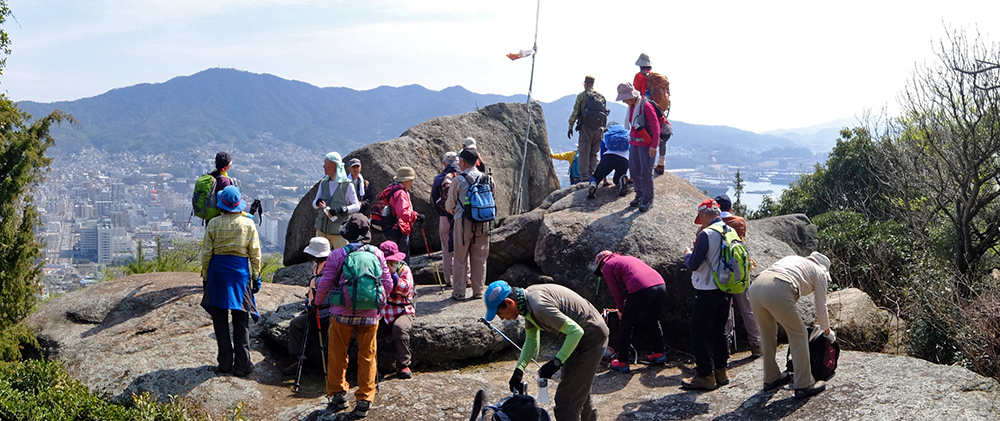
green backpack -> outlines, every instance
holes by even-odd
[[[341,269],[344,281],[339,287],[335,287],[328,299],[330,304],[341,306],[347,306],[345,295],[349,296],[352,311],[356,314],[358,310],[368,310],[379,309],[385,302],[385,295],[382,283],[382,267],[379,259],[371,245],[355,246],[349,245],[345,247],[346,255]]]
[[[210,174],[206,174],[199,177],[196,181],[192,201],[193,214],[198,217],[206,221],[220,214],[220,210],[217,206],[216,178]]]
[[[747,248],[734,229],[724,224],[713,224],[708,227],[722,236],[722,243],[720,249],[720,266],[719,271],[712,270],[714,280],[721,291],[731,294],[740,294],[747,290],[750,283],[751,259]],[[720,270],[729,274],[728,279],[725,283],[721,282],[719,275]]]

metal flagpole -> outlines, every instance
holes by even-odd
[[[522,199],[523,193],[526,188],[524,178],[524,174],[530,136],[530,130],[532,123],[532,109],[531,98],[533,86],[533,76],[535,65],[535,58],[537,55],[537,44],[538,28],[540,9],[540,0],[538,0],[536,6],[536,22],[533,48],[531,73],[529,83],[529,88],[527,96],[527,125],[520,173],[518,183],[518,188],[514,207],[511,214],[518,214],[522,212]]]

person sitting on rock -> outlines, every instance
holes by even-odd
[[[385,241],[379,247],[384,254],[395,286],[387,295],[385,303],[382,307],[381,312],[385,328],[391,331],[391,338],[395,348],[396,367],[400,378],[405,379],[412,379],[411,362],[410,331],[415,320],[415,310],[413,305],[415,288],[412,274],[410,268],[404,261],[405,255],[399,251],[396,244],[391,241]]]
[[[665,362],[663,337],[659,322],[662,304],[666,299],[666,289],[664,280],[659,273],[636,257],[623,255],[606,250],[597,253],[595,274],[605,279],[608,287],[613,295],[621,319],[617,357],[611,361],[611,369],[624,373],[630,372],[629,360],[633,327],[636,327],[652,341],[653,352],[646,356],[646,360],[655,364],[661,364]]]
[[[329,305],[317,305],[316,313],[308,311],[292,319],[289,324],[288,333],[288,351],[290,355],[299,355],[302,351],[303,340],[309,341],[304,336],[306,324],[311,322],[313,330],[324,336],[322,343],[326,343],[326,331],[329,325]],[[324,237],[312,237],[308,245],[303,251],[313,257],[313,274],[310,279],[306,303],[315,305],[314,300],[316,285],[316,279],[320,277],[329,255],[331,251],[329,241]],[[298,369],[298,360],[281,371],[287,375],[295,374]],[[320,321],[321,326],[316,326],[317,316]]]
[[[497,316],[504,320],[516,320],[520,315],[525,317],[525,341],[509,385],[512,391],[520,389],[524,369],[535,355],[538,348],[540,331],[565,335],[565,339],[556,355],[539,369],[538,377],[548,379],[563,367],[561,380],[554,396],[556,421],[575,420],[596,421],[597,411],[591,399],[591,393],[595,375],[608,343],[609,330],[600,313],[591,303],[572,290],[558,284],[539,284],[524,288],[512,287],[501,279],[489,285],[483,298],[486,308],[486,322]]]

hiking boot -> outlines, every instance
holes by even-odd
[[[613,359],[610,364],[609,369],[617,371],[621,373],[630,373],[629,363],[622,362],[617,359]]]
[[[237,369],[233,369],[233,375],[237,377],[246,377],[253,373],[253,369],[251,366],[251,368],[245,371]]]
[[[629,189],[628,186],[628,179],[627,175],[622,175],[619,180],[618,189],[618,196],[623,197],[627,195]]]
[[[411,369],[409,367],[405,367],[400,370],[398,374],[399,378],[406,379],[411,379],[413,376]]]
[[[825,390],[825,381],[820,380],[815,382],[812,386],[805,388],[799,389],[795,389],[794,397],[797,399],[802,399],[814,396],[820,393]]]
[[[665,173],[665,167],[663,164],[659,164],[654,167],[654,173],[658,175],[661,175]]]
[[[763,386],[763,390],[767,391],[771,390],[776,389],[787,384],[791,381],[792,377],[790,373],[786,371],[781,374],[777,380],[770,382],[765,382]]]
[[[639,204],[638,209],[641,212],[646,212],[651,208],[652,202],[641,202],[643,203]]]
[[[717,386],[721,386],[728,385],[730,381],[728,375],[726,368],[719,368],[714,370],[714,375]]]
[[[649,354],[645,356],[645,360],[646,360],[652,365],[656,365],[665,364],[666,358],[663,353],[652,353],[654,354]]]
[[[371,407],[371,402],[366,401],[362,400],[358,400],[354,410],[352,414],[357,418],[365,418],[367,415]]]
[[[483,294],[473,294],[470,300],[478,300],[483,298]]]
[[[636,198],[629,202],[628,206],[631,207],[637,207],[640,205],[641,201],[641,199],[637,197],[638,198]]]
[[[762,350],[760,345],[751,345],[751,357],[754,358],[758,358],[762,356]]]
[[[588,192],[587,199],[592,199],[596,198],[596,196],[597,184],[594,182],[590,182]]]
[[[695,376],[691,378],[685,379],[682,382],[681,388],[688,390],[715,390],[718,386],[714,374],[711,374],[707,376]]]
[[[329,397],[330,399],[326,409],[329,411],[338,412],[347,409],[348,406],[347,401],[347,395],[346,391]]]

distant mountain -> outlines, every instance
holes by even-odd
[[[769,131],[762,133],[765,135],[771,135],[786,138],[802,145],[817,153],[828,153],[836,145],[836,141],[840,138],[840,131],[845,128],[851,128],[861,125],[857,118],[844,118],[808,127],[793,129],[786,129]]]
[[[52,132],[57,144],[52,151],[56,156],[91,147],[110,152],[128,151],[140,154],[167,154],[198,149],[212,144],[233,145],[247,152],[258,152],[286,143],[317,151],[337,150],[347,153],[363,145],[396,137],[408,128],[435,117],[465,113],[496,102],[525,102],[525,95],[510,96],[477,94],[457,86],[434,92],[418,85],[378,88],[362,91],[339,87],[320,88],[307,83],[231,69],[212,68],[189,76],[177,77],[162,83],[144,84],[115,89],[97,96],[68,102],[42,103],[23,101],[18,105],[32,115],[41,116],[57,108],[73,115],[81,124],[60,126]],[[809,151],[790,135],[763,135],[723,126],[701,126],[672,121],[675,134],[669,144],[670,154],[682,157],[673,166],[692,166],[710,163],[712,153],[724,164],[759,159],[762,154],[808,155]],[[551,148],[556,151],[576,149],[576,137],[567,139],[566,130],[576,93],[542,105]],[[609,101],[610,121],[624,121],[626,109],[622,103]],[[457,148],[461,139],[454,139]]]

